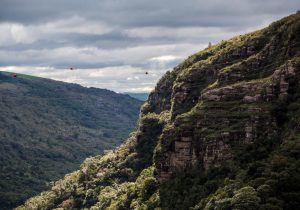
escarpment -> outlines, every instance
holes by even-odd
[[[167,129],[160,139],[161,149],[156,156],[156,165],[157,177],[162,180],[170,178],[174,172],[199,164],[206,168],[213,164],[220,164],[225,160],[233,158],[234,149],[237,145],[248,144],[277,135],[276,114],[271,112],[273,104],[285,101],[288,94],[290,78],[294,77],[299,70],[295,66],[293,59],[299,55],[298,49],[299,39],[290,34],[290,31],[299,32],[299,19],[296,24],[298,28],[293,25],[281,25],[281,22],[275,23],[269,27],[260,31],[237,37],[199,53],[199,56],[206,53],[211,54],[207,58],[196,62],[179,72],[173,86],[171,115],[173,119],[171,123],[172,129]],[[285,45],[277,40],[284,40]]]
[[[272,104],[287,100],[289,85],[289,80],[295,76],[300,71],[294,66],[293,61],[289,60],[275,71],[271,76],[265,78],[238,83],[231,85],[203,90],[197,100],[199,102],[189,112],[177,117],[174,123],[173,131],[167,130],[166,133],[172,133],[171,137],[167,135],[162,135],[161,142],[164,149],[160,157],[156,159],[157,170],[159,179],[166,179],[170,178],[172,174],[179,170],[183,170],[197,164],[201,164],[205,170],[212,165],[220,165],[224,161],[233,158],[235,147],[245,144],[249,144],[262,139],[271,138],[278,133],[278,126],[276,123],[276,117],[272,111]],[[168,141],[168,144],[163,143]]]
[[[73,209],[236,209],[292,209],[300,204],[296,199],[299,193],[298,178],[300,129],[300,13],[296,13],[272,24],[266,28],[249,34],[238,36],[205,49],[193,55],[165,75],[158,83],[141,110],[140,119],[136,129],[124,144],[111,153],[86,160],[80,169],[54,184],[51,190],[29,200],[18,209],[50,209],[54,208]]]

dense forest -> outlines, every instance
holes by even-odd
[[[88,157],[97,155],[114,148],[124,140],[135,126],[139,111],[142,102],[122,94],[117,94],[111,91],[94,88],[85,88],[79,85],[66,83],[25,75],[0,72],[0,166],[1,170],[0,177],[0,209],[10,208],[19,204],[29,197],[49,188],[52,182],[60,178],[65,174],[77,169],[82,161]]]

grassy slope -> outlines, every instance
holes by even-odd
[[[298,36],[300,29],[300,12],[281,20],[262,30],[237,37],[206,49],[190,57],[171,72],[167,73],[159,82],[154,93],[150,94],[148,101],[144,104],[137,131],[131,134],[127,141],[112,153],[88,159],[84,162],[79,170],[65,176],[65,178],[55,183],[51,190],[30,199],[17,209],[181,209],[237,209],[273,209],[296,209],[299,205],[299,178],[300,104],[299,85],[300,65],[300,41]],[[260,107],[264,107],[276,121],[276,134],[265,139],[263,133],[267,124],[262,124],[258,134],[262,136],[252,144],[232,148],[233,156],[231,160],[205,170],[201,164],[188,170],[178,172],[168,181],[161,183],[156,179],[156,159],[169,152],[171,143],[181,134],[194,126],[194,121],[200,118],[202,112],[209,111],[216,106],[224,107],[225,112],[215,113],[221,115],[214,118],[214,112],[207,113],[212,121],[216,120],[213,128],[209,130],[208,136],[213,138],[224,129],[230,132],[234,129],[239,129],[239,121],[232,127],[224,128],[222,123],[218,122],[218,117],[247,117],[248,113],[243,113],[237,110],[238,102],[226,103],[204,103],[198,98],[203,90],[220,88],[229,86],[234,88],[241,84],[265,84],[276,69],[285,64],[289,60],[293,61],[297,74],[290,81],[287,100],[283,101],[278,100],[271,103],[255,104]],[[228,57],[236,48],[250,45],[255,42],[254,53],[250,56]],[[180,103],[177,93],[183,89],[189,91],[184,103]],[[208,67],[218,69],[217,77],[203,74]],[[226,79],[221,80],[228,73],[239,73],[243,77],[237,77],[232,74]],[[260,60],[260,67],[251,66],[254,60]]]
[[[20,74],[15,78],[6,72],[0,72],[0,166],[1,170],[0,177],[0,208],[17,205],[25,199],[47,188],[47,183],[61,178],[65,174],[76,169],[85,158],[102,153],[106,149],[111,149],[120,144],[122,141],[135,126],[141,102],[137,100],[121,94],[117,94],[111,91],[92,88],[85,88],[78,85],[49,80]]]

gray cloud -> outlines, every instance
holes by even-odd
[[[295,0],[212,0],[208,1],[200,0],[191,0],[187,1],[177,0],[84,0],[0,0],[0,70],[3,69],[31,74],[71,82],[75,82],[85,85],[112,89],[118,91],[138,91],[151,89],[162,74],[191,54],[206,46],[208,42],[216,43],[223,39],[254,30],[267,25],[277,19],[296,11],[300,6],[300,2]],[[74,73],[65,70],[70,67],[78,68]],[[145,71],[153,72],[147,77],[141,77]]]
[[[253,20],[259,20],[261,16],[270,15],[283,15],[295,10],[300,5],[294,0],[225,0],[212,0],[208,1],[198,0],[190,0],[184,2],[180,0],[154,0],[150,1],[146,0],[86,0],[84,1],[74,0],[1,0],[1,20],[8,21],[14,21],[26,23],[39,22],[43,22],[55,19],[60,19],[71,16],[77,15],[86,17],[95,20],[101,20],[107,23],[120,26],[213,26],[227,26],[248,24],[253,25]]]

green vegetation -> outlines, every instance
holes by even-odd
[[[78,170],[57,181],[50,190],[26,201],[18,210],[39,209],[100,209],[123,210],[128,209],[161,210],[197,210],[290,210],[299,208],[300,184],[299,158],[300,128],[300,41],[298,36],[300,29],[300,12],[276,22],[262,30],[237,37],[206,49],[193,55],[162,78],[142,108],[137,130],[130,135],[126,142],[111,153],[87,159]]]
[[[8,72],[0,73],[0,166],[1,170],[0,177],[0,209],[10,208],[18,205],[26,199],[44,190],[49,189],[51,182],[60,179],[65,174],[77,169],[82,161],[87,157],[97,155],[114,148],[122,142],[128,134],[135,126],[141,102],[127,96],[110,91],[93,88],[85,88],[78,85],[54,81],[31,76],[18,74],[14,77]]]

